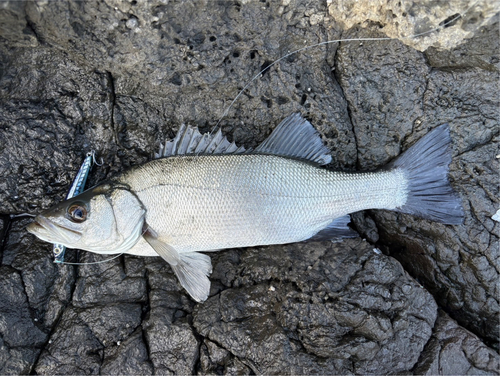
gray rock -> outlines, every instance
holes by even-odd
[[[2,298],[0,301],[0,333],[2,333],[0,352],[0,359],[2,359],[1,368],[1,373],[29,373],[41,348],[44,344],[48,335],[38,327],[38,324],[32,316],[27,297],[24,290],[20,274],[8,266],[0,266],[0,295]]]
[[[22,279],[22,290],[26,294],[33,318],[43,326],[45,331],[48,332],[61,315],[62,311],[71,299],[72,290],[75,282],[75,269],[71,267],[54,264],[50,245],[30,236],[25,229],[26,225],[31,222],[31,218],[13,221],[6,240],[2,260],[2,265],[11,267],[18,272]],[[71,260],[71,256],[67,259]]]
[[[207,345],[201,364],[202,373],[226,369],[228,360],[233,356],[257,374],[290,373],[310,374],[315,373],[331,374],[389,372],[401,373],[410,370],[430,337],[436,316],[436,306],[431,296],[409,276],[394,259],[375,253],[371,245],[360,240],[348,240],[341,244],[323,243],[311,243],[250,249],[241,252],[238,260],[225,252],[218,256],[213,277],[228,287],[201,305],[196,306],[193,315],[193,325],[200,334],[219,346]],[[231,263],[236,271],[229,280],[225,272]],[[230,350],[231,356],[217,347]]]
[[[485,346],[481,340],[471,333],[460,326],[445,313],[440,310],[431,340],[427,344],[417,366],[414,370],[414,374],[423,375],[435,375],[439,374],[448,375],[497,375],[500,368],[500,356],[496,352]]]
[[[491,219],[498,207],[498,137],[500,129],[498,121],[498,98],[496,91],[499,67],[499,57],[491,53],[494,46],[498,46],[498,21],[461,46],[447,53],[430,50],[424,55],[397,42],[391,44],[392,53],[386,54],[387,48],[381,49],[381,42],[363,45],[363,49],[348,43],[339,50],[337,73],[347,99],[352,105],[351,117],[355,127],[358,150],[358,165],[367,168],[380,166],[402,151],[432,127],[448,121],[452,131],[454,157],[451,169],[452,184],[462,197],[466,216],[464,224],[458,227],[445,226],[405,215],[379,211],[373,213],[382,245],[434,294],[439,304],[460,323],[489,341],[490,345],[497,346],[499,329],[497,317],[499,312],[498,287],[499,224]],[[464,57],[469,48],[477,54],[472,58]],[[422,62],[427,59],[437,65],[438,70]],[[375,144],[381,142],[385,148],[377,148]],[[350,37],[357,34],[352,30]]]
[[[488,25],[492,18],[500,12],[500,4],[494,0],[487,0],[479,2],[472,0],[453,0],[445,2],[438,2],[431,0],[423,0],[416,2],[404,2],[396,0],[350,0],[339,2],[328,0],[330,14],[334,20],[341,23],[346,30],[356,25],[367,26],[372,23],[376,23],[381,31],[389,37],[401,40],[404,43],[420,51],[424,51],[430,47],[441,49],[451,49],[461,44],[465,39],[473,37],[476,31],[482,27]],[[417,35],[421,36],[414,38],[410,38]]]
[[[48,343],[41,354],[36,365],[35,370],[38,374],[98,374],[101,365],[104,352],[104,346],[98,339],[82,318],[79,310],[73,308],[69,308],[65,310]],[[99,316],[93,319],[98,320]]]
[[[144,335],[149,351],[149,358],[156,373],[167,374],[194,374],[195,366],[199,358],[199,342],[190,322],[190,317],[194,304],[180,288],[176,278],[170,268],[160,259],[148,259],[147,268],[148,272],[149,298],[149,309],[147,317],[143,322]]]
[[[3,71],[0,77],[0,121],[3,126],[0,135],[0,175],[4,178],[0,182],[1,200],[0,213],[16,213],[29,212],[46,208],[58,200],[64,199],[68,188],[86,153],[92,150],[104,150],[104,146],[115,144],[110,122],[112,105],[108,83],[108,75],[104,72],[98,73],[92,68],[79,66],[67,58],[66,54],[54,49],[40,47],[35,49],[20,49],[10,55],[3,54]]]
[[[50,246],[23,231],[28,219],[9,220],[9,214],[36,213],[63,198],[85,154],[93,148],[104,164],[91,172],[89,186],[150,158],[159,141],[172,136],[183,121],[211,131],[242,87],[257,73],[288,52],[322,41],[363,35],[384,36],[370,21],[365,29],[345,30],[329,16],[327,4],[311,0],[230,3],[224,2],[187,3],[171,1],[142,2],[110,0],[102,3],[5,1],[0,8],[0,237],[1,241],[0,372],[8,374],[118,374],[387,373],[435,372],[435,363],[447,371],[491,372],[496,360],[480,340],[495,345],[498,309],[498,223],[490,219],[498,209],[497,171],[498,99],[495,95],[499,64],[497,23],[477,31],[471,40],[447,52],[431,47],[422,54],[398,42],[371,42],[322,46],[286,58],[253,81],[219,124],[231,140],[255,148],[288,113],[300,111],[315,125],[332,151],[334,169],[362,170],[381,167],[440,122],[450,122],[454,142],[453,183],[463,199],[467,216],[463,227],[442,226],[409,216],[378,212],[357,213],[354,223],[371,244],[357,239],[336,243],[311,243],[211,253],[214,267],[210,299],[198,305],[187,296],[169,267],[160,259],[123,256],[104,263],[81,266],[54,265]],[[490,1],[440,33],[437,48],[459,40],[490,19]],[[437,305],[426,289],[434,295],[439,306],[480,337],[468,348],[471,334],[456,325],[435,325]],[[83,263],[105,261],[108,257],[68,249],[66,260]],[[439,22],[457,2],[448,7],[423,9],[435,12],[430,23]],[[455,369],[442,366],[450,358],[458,363]],[[383,249],[403,263],[380,253],[375,247]],[[382,23],[382,32],[389,32],[389,23]],[[421,287],[406,271],[426,286]],[[418,20],[414,27],[427,26]]]
[[[141,330],[137,328],[136,332],[124,341],[116,344],[117,346],[109,347],[105,350],[103,363],[100,372],[101,374],[144,375],[149,375],[153,374],[153,367],[149,359],[149,355],[143,338],[143,334]]]
[[[41,351],[47,342],[50,330],[59,318],[70,299],[75,277],[74,270],[53,264],[50,246],[30,236],[25,232],[25,227],[29,220],[25,219],[12,221],[8,237],[4,239],[1,272],[1,285],[0,330],[3,340],[0,350],[3,363],[2,373],[29,373]]]
[[[143,303],[147,300],[146,283],[144,276],[144,269],[139,273],[128,274],[129,270],[125,269],[124,263],[119,259],[115,259],[111,261],[95,264],[84,265],[80,267],[72,302],[75,306],[82,307],[86,307],[94,305],[111,304],[118,302],[127,303]],[[84,252],[84,256],[80,259],[80,263],[102,261],[111,258],[110,256],[98,256]]]

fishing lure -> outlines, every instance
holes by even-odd
[[[87,178],[92,166],[95,162],[95,151],[91,150],[93,151],[88,152],[74,180],[66,197],[66,200],[78,195],[83,192]],[[66,248],[64,245],[55,243],[53,246],[54,263],[64,263],[64,256]]]

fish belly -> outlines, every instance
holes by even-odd
[[[256,154],[252,155],[225,155],[172,157],[152,161],[128,173],[123,179],[137,195],[147,209],[146,221],[158,234],[160,239],[174,247],[179,252],[208,251],[229,248],[288,243],[302,241],[309,238],[327,226],[334,219],[351,212],[368,208],[392,208],[397,206],[397,191],[401,191],[401,184],[393,175],[367,174],[350,174],[330,171],[304,162],[277,156]]]

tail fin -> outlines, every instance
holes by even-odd
[[[450,145],[451,141],[448,125],[444,124],[431,131],[387,167],[394,169],[398,168],[403,170],[408,180],[408,197],[405,205],[395,210],[435,221],[454,225],[462,223],[464,214],[460,199],[453,190],[448,179],[449,165],[451,161]]]

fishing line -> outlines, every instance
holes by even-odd
[[[330,44],[344,42],[348,42],[379,41],[387,41],[403,39],[414,39],[440,30],[445,28],[449,25],[461,18],[471,10],[480,1],[477,1],[468,8],[465,11],[433,29],[406,37],[398,38],[389,37],[371,38],[353,38],[333,40],[326,41],[303,47],[286,54],[273,62],[258,73],[244,86],[223,113],[216,124],[209,133],[210,137],[218,127],[224,117],[226,117],[229,111],[235,103],[251,84],[265,72],[278,63],[293,55],[306,50]]]
[[[99,264],[103,263],[108,262],[115,259],[124,254],[125,253],[120,253],[115,256],[111,257],[111,258],[100,261],[85,263],[76,263],[61,261],[54,260],[54,263],[58,264],[71,265],[90,265]]]
[[[10,215],[10,219],[13,219],[23,217],[36,217],[36,215],[28,213],[21,213],[19,214],[12,214]]]

